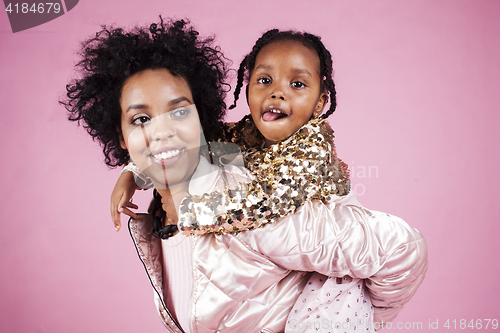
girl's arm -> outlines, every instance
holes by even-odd
[[[262,253],[275,263],[290,270],[313,271],[332,277],[341,277],[348,275],[354,278],[367,279],[366,284],[374,307],[375,321],[392,321],[414,294],[422,281],[427,268],[427,248],[425,240],[418,230],[413,228],[399,218],[383,213],[368,210],[358,206],[338,202],[325,204],[317,200],[306,202],[295,214],[282,218],[279,222],[248,232],[239,233],[236,237],[254,250]]]
[[[115,230],[119,231],[121,227],[121,221],[120,216],[122,213],[136,219],[136,214],[128,208],[136,209],[139,207],[131,202],[132,198],[137,189],[146,189],[151,187],[152,185],[151,181],[144,175],[140,171],[132,161],[122,169],[120,177],[119,177],[111,195],[111,203],[110,208],[113,222],[115,226]]]

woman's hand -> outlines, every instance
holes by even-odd
[[[132,203],[132,197],[137,187],[135,183],[134,177],[132,172],[123,172],[118,179],[113,191],[111,195],[111,213],[113,222],[115,226],[115,230],[119,231],[121,227],[121,213],[125,214],[135,219],[136,218],[136,214],[128,208],[136,209],[139,207]]]

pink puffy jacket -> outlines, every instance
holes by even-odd
[[[293,215],[282,218],[278,223],[270,224],[258,229],[233,235],[206,234],[192,237],[193,292],[191,296],[191,333],[220,332],[284,332],[288,315],[313,270],[330,277],[348,276],[364,279],[374,308],[375,321],[392,321],[403,306],[413,295],[422,281],[427,267],[427,246],[421,234],[402,220],[391,215],[368,210],[358,205],[353,193],[327,204],[315,200],[306,203]],[[148,215],[140,214],[129,222],[129,229],[139,254],[155,291],[155,297],[160,316],[169,332],[182,332],[167,311],[163,294],[161,240],[152,235],[153,224]],[[223,172],[231,186],[243,181],[248,181],[253,178],[247,170],[232,166],[220,168],[210,190],[224,189]]]

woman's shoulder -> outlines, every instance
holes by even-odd
[[[250,171],[243,166],[230,164],[226,164],[228,165],[219,166],[219,173],[216,186],[218,190],[233,189],[237,187],[239,183],[248,183],[254,180],[255,178]]]
[[[195,173],[192,178],[189,185],[190,193],[194,195],[201,195],[210,193],[216,191],[223,191],[229,189],[233,189],[237,187],[239,183],[248,183],[254,180],[254,177],[249,170],[244,167],[241,157],[226,155],[223,163],[217,164],[212,164],[205,158],[201,156],[200,161]]]

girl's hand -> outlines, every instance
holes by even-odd
[[[187,191],[182,190],[177,193],[171,193],[169,189],[157,189],[158,193],[161,195],[162,199],[161,198],[162,204],[162,208],[166,213],[165,225],[176,225],[178,221],[178,215],[177,211],[183,198],[188,195]]]
[[[137,187],[135,183],[134,177],[132,172],[124,172],[119,177],[113,191],[111,195],[111,213],[113,222],[115,226],[115,230],[119,231],[121,227],[121,222],[120,218],[122,213],[127,215],[135,219],[137,217],[135,213],[128,208],[138,209],[138,206],[132,203],[132,197]]]
[[[163,209],[166,213],[165,224],[168,225],[176,225],[178,221],[178,216],[176,207],[174,203],[172,196],[162,196],[162,207]]]

